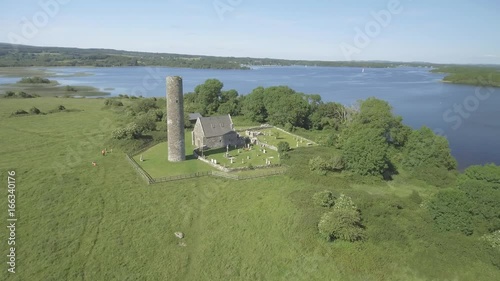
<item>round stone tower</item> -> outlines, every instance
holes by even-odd
[[[185,147],[184,124],[183,92],[182,78],[178,76],[167,76],[166,81],[167,91],[166,95],[167,107],[167,123],[168,145],[168,161],[173,162],[185,161]]]

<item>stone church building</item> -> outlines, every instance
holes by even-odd
[[[216,148],[225,147],[228,145],[241,145],[242,140],[234,130],[233,122],[230,115],[222,115],[224,116],[200,117],[197,118],[192,135],[192,144],[197,148],[209,149]]]

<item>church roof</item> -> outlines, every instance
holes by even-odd
[[[201,117],[198,118],[197,123],[199,122],[202,128],[205,137],[210,137],[221,136],[234,131],[233,128],[233,123],[230,115],[222,115],[224,116]]]
[[[203,116],[199,113],[197,112],[195,113],[189,113],[188,116],[190,121],[194,121],[198,118],[202,117]]]

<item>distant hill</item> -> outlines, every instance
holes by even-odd
[[[0,67],[56,66],[89,66],[102,67],[125,66],[160,66],[190,68],[217,69],[249,69],[249,66],[265,66],[270,65],[289,66],[293,65],[316,66],[338,66],[372,68],[381,68],[403,66],[430,67],[438,67],[444,65],[421,62],[401,62],[379,61],[325,61],[291,60],[264,58],[223,57],[162,53],[137,52],[109,49],[99,49],[95,48],[89,49],[58,47],[45,47],[0,43]]]

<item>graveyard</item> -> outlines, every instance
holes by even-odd
[[[271,128],[260,129],[256,131],[261,133],[256,136],[260,142],[277,147],[278,143],[283,141],[288,142],[291,148],[302,147],[307,147],[315,145],[315,143],[302,137],[296,136],[285,131],[273,127]]]
[[[231,168],[253,167],[278,164],[280,163],[279,159],[278,152],[274,150],[262,147],[258,145],[250,145],[246,148],[242,147],[238,148],[230,145],[228,148],[221,148],[204,151],[203,156],[208,160],[213,159],[215,163],[224,167]]]

